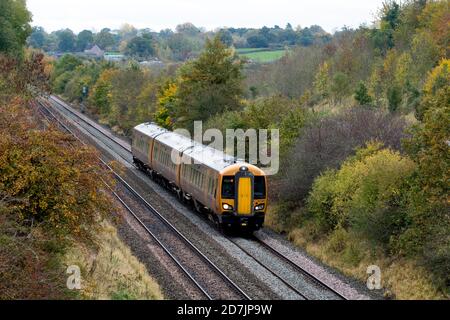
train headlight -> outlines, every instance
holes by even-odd
[[[264,210],[265,206],[266,205],[263,204],[255,206],[255,211],[260,211]]]
[[[232,206],[228,204],[226,204],[224,203],[222,207],[223,207],[224,210],[231,211],[233,210],[233,206]]]

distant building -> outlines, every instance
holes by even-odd
[[[96,45],[89,49],[85,50],[84,53],[89,56],[93,56],[99,58],[103,57],[105,53],[105,52]]]
[[[148,61],[144,61],[140,62],[140,65],[146,67],[161,67],[161,68],[165,66],[165,64],[160,60],[156,58],[153,59]]]
[[[121,61],[125,60],[125,56],[122,54],[115,52],[105,52],[103,56],[105,60],[110,61]]]

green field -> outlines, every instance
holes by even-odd
[[[238,54],[251,60],[260,63],[267,63],[275,61],[281,58],[286,54],[286,50],[269,50],[254,48],[247,48],[245,49],[241,49],[237,50]]]

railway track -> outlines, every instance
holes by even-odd
[[[334,294],[340,299],[347,300],[345,296],[321,280],[310,272],[296,263],[290,259],[285,255],[279,251],[263,240],[257,237],[258,236],[253,236],[253,240],[284,261],[290,265],[295,269],[304,274],[318,284],[328,290]]]
[[[266,242],[256,236],[252,236],[250,240],[256,245],[260,246],[265,250],[267,254],[290,266],[296,272],[306,278],[322,290],[327,291],[329,299],[339,299],[348,300],[345,296],[293,261]],[[130,164],[134,166],[131,153],[131,148],[122,140],[114,136],[106,130],[85,116],[65,105],[66,104],[55,97],[51,100],[64,110],[71,115],[72,120],[80,123],[80,121],[96,132],[111,142],[120,147],[124,153],[120,157]],[[273,276],[285,285],[288,289],[292,291],[302,299],[308,300],[315,299],[314,295],[309,294],[298,284],[284,276],[272,266],[266,262],[239,243],[234,239],[227,237],[231,242]],[[154,208],[134,190],[133,191],[144,203],[151,212]],[[169,227],[170,222],[158,213],[160,220]],[[185,236],[181,235],[185,242],[190,242]],[[129,185],[122,179],[124,184]],[[246,294],[242,292],[241,295],[243,296]]]
[[[329,299],[347,300],[346,297],[325,283],[280,252],[256,236],[251,236],[249,240],[257,246],[261,246],[264,251],[264,255],[269,256],[274,256],[279,258],[280,262],[285,263],[305,277],[300,282],[298,276],[294,278],[290,275],[284,274],[275,268],[272,263],[268,263],[267,260],[261,257],[261,253],[257,254],[244,245],[235,239],[228,237],[228,239],[248,256],[259,264],[270,273],[282,282],[291,290],[305,300],[315,300],[317,299],[314,293],[308,293],[303,286],[301,282],[310,281],[324,290],[330,292]],[[273,258],[271,258],[271,259],[273,263]]]
[[[221,299],[238,299],[251,300],[250,296],[248,295],[190,241],[172,224],[157,210],[150,204],[130,185],[102,159],[100,158],[100,162],[112,172],[116,179],[127,191],[131,195],[140,203],[142,207],[153,214],[159,221],[163,222],[166,229],[157,228],[157,231],[153,230],[151,224],[145,222],[141,215],[129,205],[128,205],[121,195],[105,183],[116,198],[133,217],[146,232],[162,249],[195,286],[201,292],[203,296],[210,300]],[[44,109],[47,114],[41,113],[50,121],[50,117],[56,120],[59,126],[68,132],[84,145],[86,143],[65,124],[46,106],[42,102],[38,105]],[[170,243],[165,242],[160,238],[170,238]],[[167,236],[168,231],[173,235]],[[186,264],[189,260],[190,264]]]

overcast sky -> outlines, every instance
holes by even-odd
[[[43,26],[48,32],[64,28],[69,28],[77,32],[86,29],[99,31],[103,27],[114,29],[118,28],[125,23],[129,23],[138,28],[149,28],[156,31],[167,28],[173,29],[179,24],[185,22],[191,22],[200,27],[204,27],[208,30],[213,30],[219,27],[257,27],[278,25],[284,27],[289,21],[294,27],[298,25],[305,27],[314,24],[320,25],[327,31],[331,32],[344,26],[357,27],[364,23],[371,24],[377,11],[382,4],[383,0],[232,0],[27,0],[28,7],[33,15],[33,25]]]

